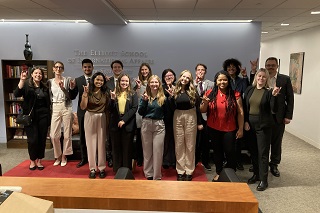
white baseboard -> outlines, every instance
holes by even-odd
[[[290,129],[290,127],[286,126],[285,130],[295,136],[303,140],[313,146],[319,149],[320,149],[320,143],[300,133],[293,129]]]

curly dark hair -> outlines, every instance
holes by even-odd
[[[217,116],[217,106],[216,102],[219,88],[218,88],[217,84],[217,80],[220,75],[224,75],[226,76],[228,80],[228,84],[226,90],[226,97],[227,101],[226,108],[226,117],[229,118],[232,116],[234,116],[234,109],[236,106],[236,99],[234,91],[231,86],[230,81],[231,83],[231,77],[228,73],[227,71],[222,70],[217,73],[214,78],[214,82],[215,84],[212,90],[208,96],[208,97],[210,100],[211,103],[212,101],[214,105],[214,109],[212,111],[214,114],[214,116],[212,117],[216,118]],[[209,110],[208,113],[211,113]]]
[[[242,65],[240,61],[236,59],[232,58],[225,60],[223,64],[223,70],[226,71],[227,71],[227,67],[231,65],[235,66],[236,68],[236,76],[238,76],[239,75],[241,70],[240,69],[240,68]]]

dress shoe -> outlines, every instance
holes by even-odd
[[[90,179],[95,179],[96,177],[96,173],[94,169],[90,171],[89,176]]]
[[[276,177],[280,177],[280,173],[277,167],[278,166],[273,165],[271,166],[270,167],[270,171],[272,174],[273,175]]]
[[[236,166],[236,169],[239,170],[243,171],[244,169],[243,164],[238,162]]]
[[[204,168],[208,171],[211,171],[211,166],[207,163],[203,163],[205,164],[202,164]]]
[[[42,165],[38,166],[37,165],[38,170],[43,170],[44,168],[44,166]]]
[[[105,170],[101,170],[99,174],[99,178],[105,178],[106,177],[106,173]]]
[[[177,177],[177,181],[185,181],[185,176],[182,174],[178,174]]]
[[[64,160],[66,161],[61,161],[61,167],[63,167],[67,165],[67,159]]]
[[[253,166],[250,166],[249,168],[249,172],[253,172],[254,171]]]
[[[28,169],[33,171],[37,169],[37,166],[36,165],[32,167],[28,167],[30,168]]]
[[[142,160],[138,160],[137,162],[137,166],[140,167],[141,167],[143,163],[142,164]]]
[[[60,165],[61,161],[57,159],[57,161],[56,159],[54,163],[53,166],[57,166]]]
[[[108,167],[111,168],[113,167],[113,160],[111,158],[108,162]]]
[[[192,175],[186,175],[186,176],[185,180],[188,181],[192,181]]]
[[[257,181],[259,181],[259,179],[258,175],[254,174],[250,179],[248,179],[247,183],[249,184],[253,184]]]
[[[153,180],[153,177],[147,177],[147,180]]]
[[[76,167],[79,168],[83,166],[89,162],[85,160],[81,160],[77,165]]]
[[[257,191],[264,191],[268,186],[268,182],[266,181],[260,181],[260,182],[257,187],[257,189],[256,187]]]

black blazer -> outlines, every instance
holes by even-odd
[[[86,111],[87,110],[83,110],[80,108],[80,104],[82,99],[82,95],[84,90],[83,91],[83,86],[86,86],[87,84],[87,83],[86,79],[84,75],[81,76],[75,79],[76,83],[76,87],[72,90],[70,88],[69,92],[71,100],[74,100],[78,94],[79,92],[78,102],[77,113],[78,117],[83,117]]]
[[[107,90],[108,94],[110,94],[110,90],[113,91],[114,91],[115,88],[114,77],[112,77],[106,82]]]
[[[17,97],[23,97],[24,99],[22,106],[23,114],[27,115],[28,114],[29,114],[36,100],[36,95],[35,88],[31,86],[30,87],[31,78],[29,78],[29,79],[25,81],[23,88],[21,88],[21,89],[17,86],[14,92],[14,96]],[[48,109],[48,113],[50,117],[51,115],[51,103],[49,95],[49,90],[41,81],[40,86],[41,89],[42,87],[45,98]],[[33,118],[35,109],[33,110],[31,114],[32,119]]]
[[[248,78],[242,78],[238,76],[236,76],[235,81],[235,82],[234,84],[232,80],[231,82],[231,86],[233,90],[238,91],[241,95],[241,97],[247,88],[249,84]]]
[[[284,118],[292,119],[293,115],[294,103],[294,95],[292,86],[291,81],[289,76],[281,74],[278,73],[276,82],[276,86],[281,88],[280,92],[277,96],[277,101],[278,109],[275,115],[275,118],[277,123],[283,123]]]
[[[276,112],[277,108],[277,99],[276,97],[272,95],[272,90],[269,90],[265,89],[265,90],[260,103],[260,115],[259,113],[260,127],[262,128],[266,127],[270,127],[274,125],[274,121],[273,117],[272,112]],[[244,94],[244,100],[243,105],[245,117],[245,122],[249,122],[249,115],[250,107],[249,100],[255,88],[256,87],[250,86],[246,89],[246,90]]]
[[[111,131],[116,131],[119,129],[118,124],[119,121],[123,120],[125,123],[123,127],[127,132],[131,132],[135,130],[136,120],[136,112],[138,108],[138,98],[136,93],[135,92],[132,96],[128,96],[127,98],[124,115],[120,115],[119,110],[118,101],[116,100],[111,100],[110,106],[109,108],[110,112],[109,129]]]

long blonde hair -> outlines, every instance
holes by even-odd
[[[148,82],[146,89],[146,92],[149,97],[149,103],[151,104],[153,100],[151,94],[152,96],[151,92],[150,83],[152,79],[156,79],[157,80],[159,84],[159,88],[158,90],[157,97],[156,95],[158,105],[161,106],[164,104],[165,100],[166,97],[165,97],[163,89],[160,78],[156,75],[153,75],[149,77]]]
[[[129,85],[126,89],[126,91],[125,91],[128,96],[131,96],[133,93],[131,86],[131,80],[129,76],[130,75],[124,74],[120,74],[117,81],[116,88],[116,96],[118,97],[120,96],[122,92],[120,84],[121,78],[125,76],[128,77],[129,81]]]
[[[185,90],[190,99],[190,102],[192,106],[195,106],[196,98],[196,90],[194,86],[193,81],[192,73],[188,70],[185,70],[181,72],[174,91],[174,96],[175,100],[182,92],[182,89],[181,78],[183,74],[188,73],[190,74],[189,84],[185,85]]]
[[[256,73],[254,77],[254,82],[253,80],[252,86],[255,87],[257,86],[257,80],[256,80],[258,73],[263,72],[266,74],[266,79],[267,77],[266,83],[264,87],[267,89],[269,89],[271,84],[270,85],[270,80],[269,71],[268,73],[267,69],[263,68],[260,68]]]

